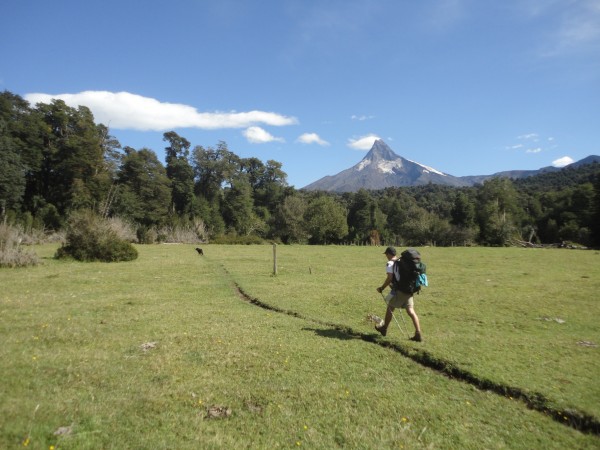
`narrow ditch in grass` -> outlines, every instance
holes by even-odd
[[[543,394],[536,392],[529,392],[517,387],[507,385],[477,376],[463,369],[448,361],[436,357],[427,351],[411,348],[385,340],[375,333],[368,334],[360,332],[348,327],[304,316],[294,311],[282,309],[263,302],[245,292],[237,283],[233,282],[238,296],[243,300],[264,309],[294,317],[335,330],[339,336],[344,335],[349,338],[358,339],[393,350],[423,366],[436,371],[452,379],[463,381],[483,390],[524,402],[528,408],[542,413],[562,424],[588,434],[600,435],[600,421],[592,415],[573,409],[558,409],[552,406],[550,400]]]

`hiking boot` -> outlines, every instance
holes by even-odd
[[[422,342],[422,338],[420,333],[415,333],[415,335],[409,340],[417,342]]]
[[[386,336],[387,332],[387,327],[383,326],[375,326],[375,328],[382,336]]]

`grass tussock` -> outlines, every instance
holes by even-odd
[[[40,263],[40,260],[34,251],[23,247],[26,240],[26,236],[21,227],[8,225],[5,223],[0,223],[0,267],[12,267],[10,268],[21,267],[34,266]]]
[[[168,243],[193,244],[205,243],[208,238],[208,234],[202,221],[198,220],[192,224],[180,224],[160,227],[138,228],[136,235],[137,242],[143,244]]]

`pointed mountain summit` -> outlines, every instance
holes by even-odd
[[[379,139],[375,141],[369,152],[358,164],[335,175],[324,177],[304,187],[305,190],[316,190],[338,192],[354,192],[360,189],[377,190],[389,187],[397,187],[423,185],[431,183],[453,186],[466,186],[470,184],[460,179],[419,163],[408,160],[396,154],[384,141]]]

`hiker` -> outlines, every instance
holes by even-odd
[[[384,297],[387,307],[384,322],[381,326],[375,326],[376,330],[384,336],[386,336],[388,327],[393,317],[393,311],[397,308],[404,308],[411,319],[415,329],[415,335],[410,339],[421,343],[422,339],[419,319],[414,309],[414,305],[413,294],[395,290],[392,284],[394,275],[393,272],[394,262],[397,258],[397,253],[395,247],[387,247],[384,253],[388,260],[386,266],[386,278],[382,286],[378,287],[377,290],[381,294],[386,287],[391,286],[391,291],[388,295]]]

